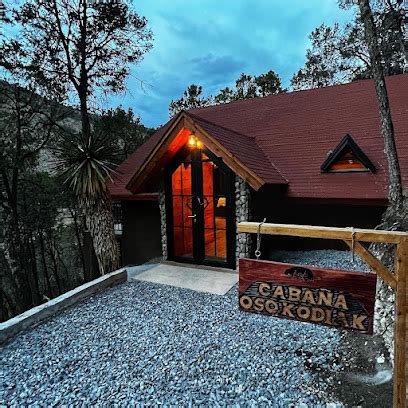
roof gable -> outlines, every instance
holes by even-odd
[[[189,135],[193,133],[211,152],[222,159],[224,163],[256,190],[266,183],[273,184],[286,184],[287,182],[279,173],[262,151],[249,137],[216,125],[182,111],[162,135],[159,141],[141,165],[127,183],[126,188],[134,193],[138,193],[152,172],[161,171],[165,165],[187,141]]]
[[[277,168],[268,158],[253,138],[224,127],[219,126],[212,123],[192,114],[188,114],[193,120],[195,125],[200,126],[202,130],[212,136],[226,149],[228,153],[242,162],[247,168],[260,177],[264,184],[287,184],[288,180],[283,176]],[[257,190],[257,186],[251,186]],[[242,178],[246,178],[241,175]]]
[[[375,172],[375,167],[371,161],[353,139],[351,135],[347,134],[321,165],[321,172],[355,172],[368,171]]]
[[[183,113],[185,117],[205,135],[213,141],[213,151],[218,157],[221,153],[231,162],[234,158],[258,186],[263,184],[284,183],[288,186],[282,190],[287,197],[318,199],[365,199],[386,202],[388,194],[387,159],[384,152],[384,143],[381,132],[381,122],[373,80],[361,80],[346,84],[310,90],[292,92],[196,109]],[[386,78],[394,129],[404,188],[408,187],[408,86],[408,73]],[[321,164],[330,152],[346,134],[353,135],[353,139],[375,167],[376,171],[337,173],[335,177],[329,172],[321,172]],[[163,135],[174,125],[172,119],[156,133],[117,169],[121,176],[114,183],[108,182],[112,197],[138,198],[126,187],[132,178],[162,140]]]
[[[171,121],[160,128],[131,155],[122,163],[118,167],[107,181],[107,186],[110,193],[114,199],[125,200],[132,200],[141,197],[136,197],[132,192],[125,188],[134,174],[135,170],[139,168],[143,163],[147,156],[160,140],[167,129],[168,129],[172,122]]]

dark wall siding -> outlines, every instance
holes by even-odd
[[[252,194],[252,221],[259,221],[266,217],[267,222],[312,225],[365,228],[372,228],[379,224],[385,206],[378,203],[341,203],[328,200],[324,202],[316,202],[309,200],[297,200],[284,198],[276,191],[263,191]],[[123,218],[123,234],[121,240],[123,265],[131,265],[140,264],[154,258],[161,257],[161,238],[159,206],[157,202],[145,201],[134,202],[125,200],[122,204]],[[293,237],[273,236],[263,235],[262,240],[262,258],[266,260],[274,249],[300,250],[327,249],[349,249],[342,241],[297,238]],[[253,257],[253,247],[250,255]],[[253,239],[254,244],[257,239]]]
[[[366,228],[373,228],[380,223],[381,217],[386,207],[377,203],[370,204],[366,203],[346,204],[328,200],[324,203],[307,200],[297,200],[285,198],[280,198],[270,192],[252,193],[253,221],[262,221],[266,216],[267,222],[324,226]],[[275,249],[300,250],[325,249],[349,249],[342,241],[298,238],[296,237],[268,236],[266,235],[262,237],[262,251],[266,258],[269,253]]]
[[[122,207],[123,233],[121,238],[122,260],[122,265],[134,265],[141,264],[153,258],[161,257],[162,253],[161,248],[161,239],[160,214],[158,202],[148,201],[122,201]]]

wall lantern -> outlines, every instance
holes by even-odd
[[[197,139],[197,137],[193,134],[191,134],[188,139],[188,146],[193,149],[193,148],[202,149],[203,147],[203,143]]]
[[[189,147],[194,148],[195,148],[197,144],[197,140],[195,136],[192,133],[189,137],[188,142]]]

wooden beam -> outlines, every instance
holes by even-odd
[[[250,222],[242,222],[237,225],[237,233],[257,233],[259,229],[261,234],[294,236],[301,237],[344,240],[350,246],[351,240],[355,240],[354,250],[392,287],[396,286],[394,342],[394,399],[393,404],[394,408],[406,408],[406,401],[407,375],[406,371],[407,343],[407,306],[408,244],[408,233],[395,231],[326,227],[301,225],[275,224],[265,223],[259,227],[260,223]],[[395,263],[395,276],[388,269],[357,241],[397,244]]]
[[[393,273],[372,254],[371,252],[358,242],[354,242],[354,251],[369,265],[371,269],[379,275],[391,288],[395,290],[397,286],[397,281]],[[344,242],[352,249],[352,240],[345,240]]]
[[[214,138],[203,129],[196,123],[183,111],[172,125],[165,133],[144,162],[136,172],[126,186],[126,188],[135,193],[154,169],[159,161],[165,154],[171,143],[182,129],[186,128],[195,133],[199,140],[212,152],[217,156],[221,157],[226,165],[249,184],[256,192],[266,182],[262,179],[235,157]]]
[[[406,314],[406,292],[408,269],[408,238],[397,245],[395,265],[397,284],[395,310],[396,322],[395,320],[394,351],[394,408],[400,408],[406,407],[406,343],[407,339]]]
[[[239,159],[234,156],[224,147],[198,124],[194,120],[187,116],[185,118],[186,124],[189,129],[194,130],[199,140],[203,142],[208,149],[217,156],[221,157],[226,165],[233,171],[243,179],[256,191],[265,184],[264,180],[258,176],[251,170],[243,164]]]
[[[383,243],[396,244],[408,238],[408,233],[395,231],[374,230],[364,229],[358,229],[316,226],[283,224],[276,224],[266,223],[261,226],[260,234],[275,235],[281,235],[314,238],[347,240],[351,240],[353,233],[355,241],[372,242],[379,242]],[[259,223],[255,222],[242,222],[237,225],[237,233],[257,233]]]
[[[185,127],[184,122],[184,117],[182,114],[172,125],[162,138],[162,139],[156,146],[131,179],[128,183],[126,187],[135,193],[138,189],[143,183],[149,175],[152,170],[156,165],[159,159],[164,155],[168,148],[171,143],[183,128]]]

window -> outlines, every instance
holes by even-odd
[[[340,143],[328,157],[321,166],[321,172],[327,173],[350,172],[375,172],[375,167],[373,164],[356,143],[350,135],[346,135]]]
[[[114,201],[112,210],[113,210],[114,227],[115,235],[122,235],[123,230],[122,217],[122,207],[121,202],[115,202]]]

